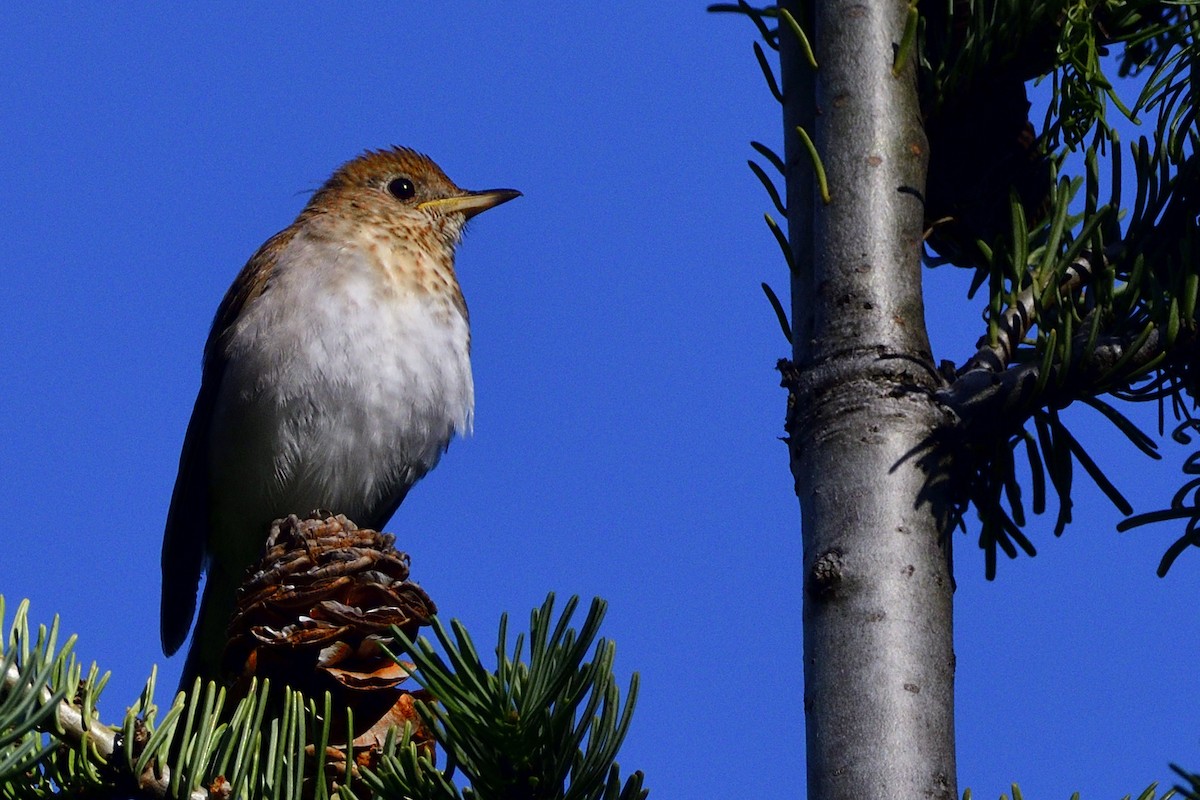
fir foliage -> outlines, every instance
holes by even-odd
[[[322,757],[333,730],[347,712],[291,691],[256,685],[236,704],[212,683],[179,693],[164,711],[155,704],[155,675],[116,727],[103,724],[95,707],[107,678],[92,665],[85,676],[73,650],[74,636],[59,644],[58,622],[30,629],[27,603],[21,603],[5,638],[0,673],[0,799],[33,800],[64,794],[84,798],[205,798],[211,792],[231,798],[329,798],[332,784]],[[421,707],[448,764],[442,768],[410,739],[411,730],[393,730],[381,748],[374,769],[364,768],[340,778],[334,788],[339,798],[437,798],[510,797],[560,799],[640,800],[646,796],[640,771],[622,782],[614,756],[628,727],[636,692],[636,675],[622,707],[613,673],[613,643],[595,639],[606,607],[595,599],[579,632],[569,625],[578,600],[572,598],[555,618],[552,597],[533,614],[529,633],[519,635],[511,655],[505,654],[506,624],[502,619],[497,667],[486,667],[460,623],[434,624],[445,658],[425,639],[415,644],[412,655],[418,665],[417,678],[444,700]],[[524,641],[529,641],[529,663],[521,660]],[[0,631],[4,626],[3,600],[0,596]]]

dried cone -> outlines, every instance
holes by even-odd
[[[395,549],[393,535],[359,528],[342,515],[324,517],[316,512],[303,520],[294,515],[273,522],[264,558],[251,569],[239,592],[222,665],[236,694],[245,693],[252,678],[289,686],[315,699],[329,691],[335,707],[352,708],[355,731],[335,730],[341,741],[331,741],[326,757],[335,774],[342,773],[349,758],[360,764],[373,764],[390,727],[411,723],[417,743],[432,756],[432,739],[420,723],[412,701],[429,698],[426,693],[398,688],[409,677],[411,666],[398,664],[380,648],[381,643],[396,651],[390,627],[395,626],[412,639],[437,611],[434,603],[419,586],[409,581],[409,557]]]

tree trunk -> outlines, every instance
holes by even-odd
[[[804,663],[808,798],[956,798],[953,714],[952,586],[945,529],[947,460],[932,436],[947,420],[931,396],[939,383],[926,334],[921,289],[922,202],[927,156],[911,55],[896,78],[891,70],[908,11],[905,0],[824,0],[801,4],[784,2],[812,41],[819,68],[810,67],[786,21],[780,25],[790,242],[795,259],[792,284],[793,366],[784,371],[792,393],[788,424],[792,469],[801,506],[804,547]],[[830,201],[820,199],[811,158],[795,128],[800,125],[811,135],[827,173]]]

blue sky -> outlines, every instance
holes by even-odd
[[[448,14],[432,4],[276,7],[211,4],[193,10],[142,5],[0,10],[0,186],[7,210],[0,225],[0,294],[8,315],[0,334],[0,499],[9,517],[0,566],[0,594],[31,598],[36,621],[60,613],[82,656],[115,673],[102,706],[114,721],[157,663],[172,686],[183,659],[163,660],[158,643],[159,542],[183,434],[199,380],[199,356],[217,301],[260,242],[288,223],[334,167],[366,148],[401,143],[429,153],[463,187],[515,186],[526,196],[474,221],[459,255],[459,275],[472,313],[477,426],[411,494],[389,526],[444,614],[462,619],[481,643],[489,643],[502,610],[523,622],[548,591],[608,598],[620,672],[640,671],[642,695],[621,764],[646,771],[653,797],[796,797],[803,783],[800,522],[781,434],[785,399],[772,366],[787,348],[758,284],[766,279],[783,292],[787,272],[761,216],[771,205],[745,164],[751,138],[779,145],[782,123],[751,54],[752,26],[739,18],[705,15],[701,1],[603,6],[464,3]],[[1018,780],[1029,797],[1115,798],[1170,777],[1169,760],[1200,769],[1200,737],[1191,721],[1200,693],[1192,665],[1199,629],[1193,607],[1200,554],[1186,553],[1164,581],[1153,570],[1175,531],[1164,527],[1117,535],[1115,511],[1080,477],[1075,525],[1054,541],[1051,518],[1034,522],[1038,558],[1001,562],[997,581],[986,583],[973,535],[956,538],[959,784],[992,799]],[[1163,463],[1148,464],[1094,413],[1070,410],[1067,418],[1139,511],[1163,506],[1176,486],[1185,450],[1168,443]],[[927,308],[937,357],[962,360],[981,331],[978,307],[963,300],[968,276],[949,268],[928,272]]]

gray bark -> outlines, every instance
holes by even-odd
[[[780,25],[790,240],[796,263],[792,286],[794,367],[783,371],[792,391],[788,425],[793,472],[801,507],[804,548],[804,664],[808,789],[809,798],[956,798],[953,713],[952,581],[949,570],[944,480],[948,466],[932,436],[952,421],[933,399],[941,381],[934,368],[925,327],[920,271],[921,201],[927,157],[911,62],[894,78],[893,59],[905,25],[905,0],[823,0],[813,3],[784,2],[809,34],[820,67],[809,68],[786,24]],[[795,130],[799,124],[811,133],[824,164],[832,200],[827,205],[817,196],[811,160]]]

